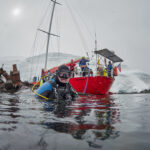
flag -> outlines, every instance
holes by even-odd
[[[121,64],[122,63],[118,64],[117,68],[121,73]]]

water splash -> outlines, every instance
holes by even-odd
[[[117,93],[138,93],[145,90],[149,90],[150,88],[150,75],[138,70],[132,70],[127,67],[128,66],[123,66],[123,67],[122,71],[123,70],[119,75],[119,76],[115,78],[115,81],[111,89],[112,92]]]

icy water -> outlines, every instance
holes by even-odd
[[[80,96],[76,101],[70,102],[43,102],[36,100],[29,89],[24,89],[14,94],[0,93],[0,150],[89,150],[93,149],[112,150],[149,150],[150,148],[150,94],[125,94],[106,96]]]

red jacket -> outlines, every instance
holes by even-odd
[[[70,71],[74,71],[74,68],[76,64],[75,63],[71,63],[68,65],[70,69]]]

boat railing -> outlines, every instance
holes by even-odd
[[[89,76],[97,76],[110,77],[114,77],[114,69],[111,70],[111,72],[108,72],[107,68],[102,68],[100,71],[97,67],[97,69],[87,69],[83,71],[82,72],[81,68],[75,68],[75,69],[72,73],[72,77],[81,77],[86,76],[84,77]]]

